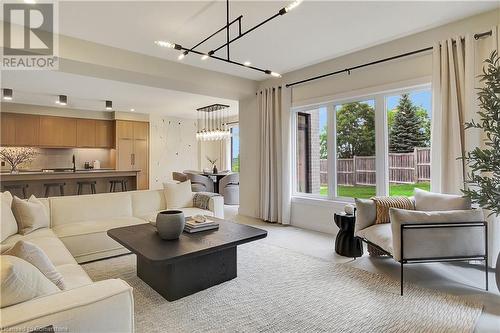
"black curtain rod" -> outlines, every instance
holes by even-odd
[[[390,57],[363,64],[341,70],[336,71],[324,74],[306,79],[287,84],[286,85],[287,88],[304,83],[343,73],[348,73],[349,75],[351,71],[365,67],[375,65],[381,63],[386,62],[405,57],[421,53],[431,51],[434,47],[428,47],[405,53]],[[477,40],[483,37],[490,36],[492,35],[492,30],[482,33],[475,34],[473,38]]]

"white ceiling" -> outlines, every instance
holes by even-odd
[[[55,101],[59,94],[68,95],[68,108],[89,110],[104,111],[105,100],[113,100],[113,111],[129,111],[133,108],[137,112],[184,118],[196,118],[196,109],[211,104],[218,103],[230,105],[230,115],[238,115],[238,102],[236,101],[176,91],[101,79],[53,71],[3,71],[1,86],[14,89],[14,102],[19,103],[57,107]]]
[[[365,1],[318,1],[306,0],[292,12],[275,19],[232,44],[231,57],[239,62],[250,61],[256,66],[284,73],[331,58],[424,30],[498,7],[498,1]],[[152,41],[160,39],[178,43],[186,47],[191,47],[225,24],[225,1],[73,1],[59,2],[59,29],[62,34],[176,61],[179,51],[159,48]],[[231,1],[231,19],[243,14],[243,31],[251,27],[274,14],[291,1]],[[265,79],[267,75],[214,60],[200,61],[199,56],[191,55],[182,60],[188,64],[257,80]],[[224,43],[224,34],[220,34],[199,50],[206,52]],[[232,35],[236,35],[236,29],[232,29]],[[219,55],[226,55],[221,49]]]

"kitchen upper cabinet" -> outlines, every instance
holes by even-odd
[[[0,115],[1,121],[1,140],[0,145],[3,146],[10,146],[15,145],[16,141],[15,140],[15,131],[16,119],[14,114],[3,113]]]
[[[96,147],[96,120],[90,119],[77,119],[76,123],[77,129],[76,139],[77,141],[77,147],[89,147],[93,148]]]
[[[96,131],[95,146],[99,148],[113,148],[115,145],[114,140],[114,136],[115,128],[114,121],[102,120],[96,120]]]
[[[48,116],[42,116],[40,119],[40,126],[39,145],[43,147],[76,147],[77,141],[77,119],[73,118],[56,117]]]

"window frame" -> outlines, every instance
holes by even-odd
[[[387,97],[405,93],[409,93],[426,90],[432,90],[430,79],[426,77],[408,82],[403,82],[396,84],[374,87],[373,89],[360,91],[354,91],[350,94],[339,95],[337,98],[333,97],[327,101],[299,106],[292,106],[290,109],[291,125],[291,171],[293,179],[291,192],[293,198],[303,198],[317,200],[323,200],[348,203],[354,202],[354,198],[343,197],[337,196],[337,181],[336,172],[337,165],[336,161],[337,151],[336,114],[336,107],[345,103],[360,102],[374,100],[375,124],[375,135],[376,177],[376,195],[380,195],[384,196],[389,194],[389,170],[388,166],[389,140],[389,136],[387,122]],[[323,196],[319,194],[298,192],[297,189],[297,149],[297,114],[304,111],[318,110],[323,107],[327,108],[327,127],[328,157],[327,162],[328,196]]]

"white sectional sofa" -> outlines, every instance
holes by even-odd
[[[21,239],[29,241],[37,245],[45,252],[56,268],[63,276],[66,289],[56,293],[2,308],[0,314],[0,326],[3,331],[30,331],[25,328],[37,328],[52,325],[71,332],[133,332],[134,325],[132,288],[124,281],[117,279],[93,282],[78,263],[101,259],[129,252],[106,235],[109,229],[125,226],[146,223],[162,210],[167,209],[163,190],[147,190],[126,192],[77,196],[55,197],[40,199],[46,207],[50,220],[49,228],[38,229],[26,235],[15,234],[1,242],[1,253],[5,252]],[[208,210],[192,207],[183,208],[185,215],[190,216],[198,214],[210,215],[223,218],[223,197],[210,197]]]

